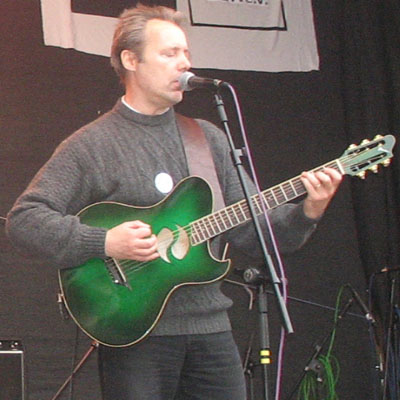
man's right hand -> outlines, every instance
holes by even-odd
[[[159,257],[157,250],[157,240],[156,235],[152,234],[151,227],[141,221],[130,221],[121,224],[109,230],[106,235],[105,246],[105,252],[107,256],[118,259],[130,259],[140,261],[150,261]]]

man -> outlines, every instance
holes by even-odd
[[[125,87],[125,94],[111,111],[75,133],[62,143],[19,198],[8,216],[7,231],[12,241],[23,250],[44,258],[61,268],[80,265],[89,258],[110,258],[148,262],[159,258],[156,233],[143,221],[126,221],[110,229],[84,225],[75,214],[93,202],[110,201],[140,206],[150,206],[162,200],[172,187],[189,175],[185,152],[172,107],[183,99],[178,77],[191,67],[190,57],[181,14],[165,7],[146,7],[140,5],[122,14],[114,36],[111,61]],[[107,400],[166,400],[170,399],[245,400],[245,386],[240,358],[232,336],[227,311],[232,302],[221,293],[219,283],[181,287],[171,296],[160,320],[148,337],[133,346],[116,348],[101,345],[99,349],[99,365],[103,397]],[[302,204],[281,206],[269,213],[281,250],[290,251],[300,247],[313,231],[340,183],[341,175],[335,170],[327,169],[323,172],[302,174],[302,180],[309,194]],[[198,121],[210,145],[226,205],[244,198],[230,155],[225,136],[217,127],[205,121]],[[236,231],[231,231],[227,239],[243,250],[254,253],[255,235],[250,223]]]

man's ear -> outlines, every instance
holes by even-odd
[[[132,51],[128,50],[123,50],[120,56],[121,62],[125,69],[132,72],[137,70],[136,69],[138,61],[136,56]]]

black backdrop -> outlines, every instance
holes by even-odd
[[[314,10],[321,65],[320,71],[305,73],[264,73],[209,70],[194,71],[202,75],[230,81],[238,93],[259,175],[266,188],[339,156],[350,143],[382,133],[396,133],[399,127],[398,22],[397,2],[387,2],[329,1],[314,0]],[[2,0],[0,4],[0,186],[0,215],[4,216],[35,173],[51,154],[57,144],[75,130],[109,109],[121,93],[121,88],[106,58],[43,45],[39,0]],[[339,287],[349,282],[364,296],[369,276],[382,268],[398,265],[398,165],[396,156],[391,167],[362,181],[347,177],[309,244],[295,254],[285,258],[291,296],[295,298],[289,302],[289,310],[296,332],[287,339],[282,398],[287,397],[314,349],[330,331],[334,313],[324,306],[334,307]],[[89,347],[90,341],[80,333],[75,341],[76,330],[72,322],[62,320],[56,301],[58,289],[56,267],[41,264],[16,254],[2,230],[0,236],[0,339],[21,339],[25,348],[27,389],[30,400],[50,399],[68,375],[76,346],[78,359]],[[341,399],[372,399],[376,374],[373,368],[375,357],[369,342],[368,325],[363,318],[348,314],[339,325],[334,350],[341,367],[337,393]],[[257,312],[247,310],[249,296],[242,287],[227,282],[223,287],[236,301],[231,313],[235,334],[243,356],[247,350],[252,333],[257,331]],[[95,351],[74,381],[74,399],[99,399]],[[212,99],[206,91],[188,92],[178,110],[188,115],[206,118],[218,123]],[[271,300],[270,324],[273,359],[275,363],[280,320]],[[260,370],[255,368],[255,381],[259,400],[261,383]],[[274,386],[274,362],[270,371],[269,386]],[[253,342],[253,359],[257,362],[257,337]],[[247,268],[246,260],[239,259],[237,267]],[[306,304],[295,299],[312,301],[317,304]],[[68,390],[60,398],[68,399]]]

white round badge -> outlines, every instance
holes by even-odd
[[[165,173],[159,173],[155,178],[155,185],[158,191],[164,194],[168,193],[172,190],[173,186],[173,182],[172,178],[169,174]]]

